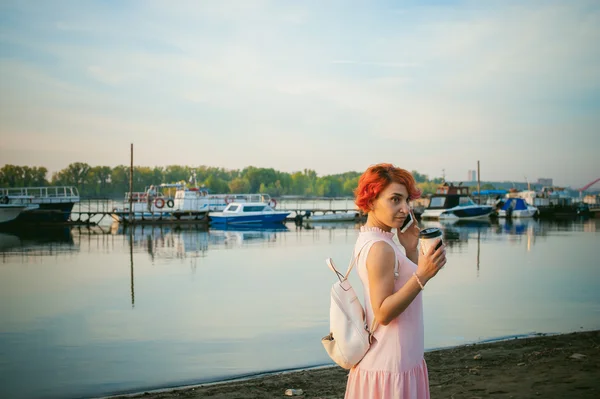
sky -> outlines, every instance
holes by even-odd
[[[364,170],[370,165],[383,162],[449,180],[465,180],[479,160],[482,181],[535,181],[539,178],[553,178],[555,184],[580,187],[600,176],[600,3],[596,1],[453,1],[449,0],[413,1],[268,1],[264,0],[216,1],[101,0],[1,1],[0,6],[0,164],[43,166],[55,172],[74,162],[85,162],[93,166],[130,164],[130,144],[134,143],[134,163],[140,166],[203,165],[233,169],[255,166],[290,172],[312,169],[321,175]]]

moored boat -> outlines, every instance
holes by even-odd
[[[513,197],[506,199],[503,205],[498,211],[498,217],[505,218],[529,218],[537,216],[540,213],[537,207],[530,205],[522,198]]]
[[[448,219],[446,220],[462,219],[466,220],[471,219],[484,219],[489,217],[493,210],[493,206],[476,204],[470,197],[468,187],[459,186],[455,186],[451,183],[446,183],[437,189],[435,194],[431,198],[429,204],[421,216],[422,219]]]
[[[63,223],[69,220],[74,204],[80,202],[80,197],[76,188],[71,186],[49,186],[45,187],[32,187],[0,188],[0,203],[29,206],[26,212],[21,212],[18,217],[11,221],[12,224],[44,224]]]
[[[0,204],[0,225],[5,225],[15,220],[24,212],[32,211],[40,207],[37,205],[15,204]]]
[[[282,223],[291,212],[283,211],[275,211],[270,205],[259,202],[253,203],[252,202],[246,203],[232,202],[222,212],[210,213],[210,219],[212,224],[237,224],[258,223],[262,223],[266,224],[271,223]]]
[[[126,193],[122,207],[113,209],[112,217],[115,221],[128,223],[129,222],[191,222],[208,223],[208,213],[214,211],[221,211],[234,201],[241,203],[248,202],[275,203],[268,194],[210,194],[203,188],[193,187],[189,188],[183,183],[175,183],[173,184],[163,184],[156,186],[151,186],[142,192]]]

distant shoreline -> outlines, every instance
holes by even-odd
[[[456,347],[437,349],[426,352],[425,357],[428,364],[432,398],[450,397],[449,392],[454,391],[454,398],[486,397],[492,394],[501,398],[538,396],[548,398],[578,397],[583,398],[600,396],[600,380],[596,378],[600,371],[600,330],[563,334],[545,334],[500,338],[491,342],[468,344]],[[109,396],[105,398],[133,398],[170,399],[178,397],[193,398],[268,398],[282,397],[286,388],[299,388],[305,391],[304,398],[343,398],[347,372],[333,364],[313,367],[259,374],[227,380],[179,387],[162,388],[134,393]],[[584,355],[581,359],[570,358],[574,354]],[[474,354],[481,354],[481,360],[474,360]],[[564,381],[578,381],[574,385]],[[527,378],[522,377],[526,370]]]

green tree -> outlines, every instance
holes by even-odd
[[[89,182],[91,166],[86,163],[76,162],[68,165],[67,168],[61,170],[53,175],[52,183],[55,185],[68,185],[75,186],[81,193],[85,191],[85,185]]]
[[[214,175],[210,175],[204,182],[204,184],[211,192],[216,193],[228,193],[229,189],[229,187],[227,183],[223,180],[219,178]]]
[[[90,179],[89,177],[91,187],[89,191],[95,195],[106,195],[111,177],[112,169],[107,166],[95,166],[90,169]]]
[[[427,175],[421,174],[418,172],[414,170],[411,173],[416,182],[419,183],[427,182],[429,180]]]
[[[242,171],[242,177],[246,178],[250,183],[250,192],[258,192],[260,188],[260,185],[264,183],[267,187],[270,184],[274,184],[277,179],[277,175],[274,169],[257,168],[252,166],[249,166]]]
[[[353,195],[361,173],[353,171],[332,175],[318,176],[315,170],[307,169],[291,173],[281,172],[271,168],[260,168],[249,166],[242,170],[231,170],[215,167],[170,165],[165,168],[157,167],[138,166],[134,168],[134,191],[140,191],[151,184],[158,185],[162,183],[187,182],[195,175],[197,182],[202,183],[214,192],[221,193],[247,193],[264,192],[274,196],[290,195],[336,197]],[[122,198],[129,189],[129,166],[121,165],[111,168],[107,166],[91,166],[84,163],[77,162],[58,172],[53,174],[51,181],[52,185],[76,185],[82,195],[101,195]],[[6,187],[41,186],[49,184],[46,179],[47,171],[45,167],[7,165],[0,169],[0,185]],[[419,186],[425,193],[433,193],[441,182],[441,177],[429,180],[427,175],[423,175],[414,170],[412,173]]]
[[[354,190],[357,188],[358,184],[359,176],[357,176],[350,179],[344,181],[343,188],[343,195],[346,196],[350,196],[354,195]]]
[[[174,183],[182,181],[189,181],[189,179],[192,175],[192,169],[186,166],[170,165],[165,168],[164,173],[164,183]]]
[[[111,174],[111,195],[122,199],[126,192],[129,192],[129,183],[130,167],[122,165],[120,165],[113,168]]]
[[[229,189],[231,193],[249,193],[250,191],[250,183],[247,179],[238,177],[232,180],[229,184]]]
[[[48,171],[47,168],[43,167],[33,167],[31,170],[31,184],[35,186],[45,186],[49,185],[47,178]]]
[[[289,188],[288,193],[294,195],[304,195],[310,183],[307,176],[301,172],[296,172],[291,175]]]

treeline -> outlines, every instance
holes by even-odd
[[[341,197],[352,196],[361,172],[348,172],[334,175],[318,176],[314,170],[307,169],[292,173],[282,172],[269,168],[258,168],[250,166],[240,170],[233,170],[204,166],[195,167],[171,165],[164,167],[134,167],[133,180],[133,191],[143,191],[147,186],[186,181],[189,185],[195,182],[199,186],[204,186],[214,193],[266,193],[275,197],[286,195],[329,197]],[[47,179],[48,171],[46,167],[37,167],[6,165],[0,169],[0,187],[60,186],[65,185],[77,187],[82,197],[99,197],[122,198],[129,189],[129,167],[124,165],[114,167],[104,166],[91,166],[85,163],[76,162],[57,172]],[[412,171],[413,175],[419,186],[425,193],[432,193],[440,182],[441,178],[429,180],[428,176]]]

